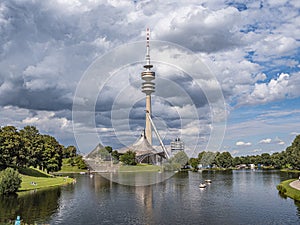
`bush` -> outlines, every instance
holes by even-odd
[[[135,152],[128,150],[130,151],[128,151],[124,154],[120,156],[120,161],[126,165],[135,165],[137,164],[135,158],[136,158],[136,154]]]
[[[287,191],[285,187],[283,185],[279,184],[278,186],[277,184],[277,190],[278,190],[280,194],[285,194]]]
[[[11,168],[8,168],[3,171],[0,172],[0,193],[1,195],[5,195],[15,193],[17,192],[21,185],[21,182],[22,180],[20,175],[19,172]]]

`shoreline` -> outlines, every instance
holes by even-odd
[[[280,194],[284,196],[284,197],[288,197],[296,201],[300,201],[300,181],[297,179],[291,179],[283,181],[276,187]]]

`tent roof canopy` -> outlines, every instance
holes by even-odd
[[[151,154],[159,154],[164,153],[158,151],[150,145],[150,144],[144,134],[141,134],[141,135],[137,140],[136,142],[129,146],[124,147],[118,150],[117,149],[118,153],[123,154],[130,150],[134,152],[135,152],[137,157],[142,155]]]

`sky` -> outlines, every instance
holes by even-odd
[[[0,126],[12,125],[20,129],[28,125],[36,126],[41,133],[53,135],[64,145],[75,145],[81,153],[88,153],[99,143],[111,146],[116,149],[134,142],[143,131],[145,116],[145,96],[141,91],[141,73],[144,69],[146,49],[145,44],[146,28],[150,28],[150,48],[151,60],[156,76],[155,82],[156,90],[152,97],[152,117],[166,146],[175,138],[181,137],[190,156],[195,156],[201,151],[229,151],[233,156],[262,154],[283,151],[300,132],[300,69],[299,65],[300,47],[300,4],[298,0],[235,1],[207,0],[173,1],[127,0],[54,0],[50,1],[20,0],[2,0],[0,4]]]

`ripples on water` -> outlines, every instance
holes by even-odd
[[[0,201],[0,221],[6,218],[14,218],[17,212],[26,221],[35,221],[53,224],[142,224],[260,224],[300,224],[300,203],[296,203],[292,200],[280,197],[275,187],[282,180],[288,179],[290,175],[274,171],[256,171],[244,170],[242,171],[204,172],[200,173],[192,172],[181,172],[176,174],[171,178],[160,183],[144,186],[137,186],[121,185],[96,174],[92,179],[87,175],[78,175],[76,185],[72,185],[29,195],[10,200],[10,205],[4,205],[3,201]],[[128,179],[132,180],[137,179],[142,182],[141,178],[148,179],[157,179],[157,173],[147,173],[143,175],[134,173],[128,174],[118,174],[118,179],[124,180]],[[204,189],[199,189],[197,185],[207,179],[213,180],[211,184]],[[4,207],[6,211],[2,214]]]

